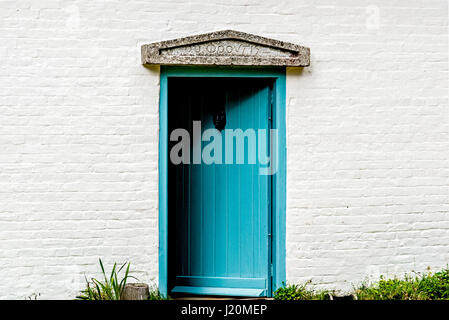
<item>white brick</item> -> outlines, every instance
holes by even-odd
[[[155,283],[158,276],[158,125],[159,69],[140,66],[140,45],[144,43],[229,28],[302,44],[312,49],[311,67],[300,71],[288,68],[287,77],[287,281],[296,282],[312,279],[322,287],[347,290],[367,277],[441,268],[449,264],[449,206],[448,5],[446,0],[416,0],[399,3],[383,0],[375,0],[366,5],[357,0],[331,1],[254,0],[148,1],[24,1],[0,1],[0,266],[5,275],[0,286],[0,298],[22,299],[34,293],[41,293],[41,298],[73,298],[83,286],[84,276],[98,272],[97,258],[102,256],[109,267],[114,262],[130,261],[140,281]],[[377,27],[369,18],[373,8],[379,12]]]

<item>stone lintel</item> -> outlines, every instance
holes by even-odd
[[[310,49],[299,45],[232,30],[224,30],[215,32],[197,35],[172,40],[157,42],[141,46],[142,64],[147,65],[211,65],[222,66],[226,65],[239,66],[280,66],[303,67],[309,66],[310,62]]]

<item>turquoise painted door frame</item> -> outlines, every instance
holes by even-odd
[[[258,68],[236,67],[170,67],[162,66],[160,80],[160,105],[159,114],[160,120],[159,143],[159,288],[162,294],[168,294],[168,229],[168,153],[168,139],[169,135],[168,128],[168,79],[172,77],[181,77],[244,78],[258,78],[269,79],[273,82],[272,128],[278,130],[278,169],[276,174],[271,177],[272,194],[271,199],[272,204],[271,213],[271,248],[272,277],[267,296],[271,296],[273,291],[285,282],[285,207],[286,158],[285,125],[285,68]],[[218,292],[214,294],[226,294],[226,292]],[[246,295],[243,291],[241,295]]]

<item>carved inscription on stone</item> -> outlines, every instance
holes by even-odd
[[[214,41],[166,49],[162,49],[160,52],[161,56],[244,56],[267,57],[280,57],[287,58],[292,56],[292,53],[286,50],[279,49],[255,44],[243,41],[235,40],[217,40],[219,41]]]
[[[141,51],[142,63],[145,65],[202,65],[225,66],[277,66],[300,67],[308,66],[310,63],[310,49],[299,45],[268,38],[233,30],[218,31],[158,42],[153,43],[142,46]]]

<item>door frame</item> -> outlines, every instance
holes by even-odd
[[[270,297],[274,291],[282,285],[286,278],[285,263],[286,248],[285,243],[286,217],[286,70],[282,67],[237,67],[229,66],[221,67],[161,66],[160,73],[159,131],[159,220],[158,224],[159,232],[159,291],[166,297],[168,293],[168,172],[168,78],[173,77],[225,77],[258,78],[273,79],[272,129],[278,129],[278,172],[272,176],[271,186],[272,190],[271,223],[272,227],[271,242],[271,281],[268,285],[269,291],[266,296]]]

